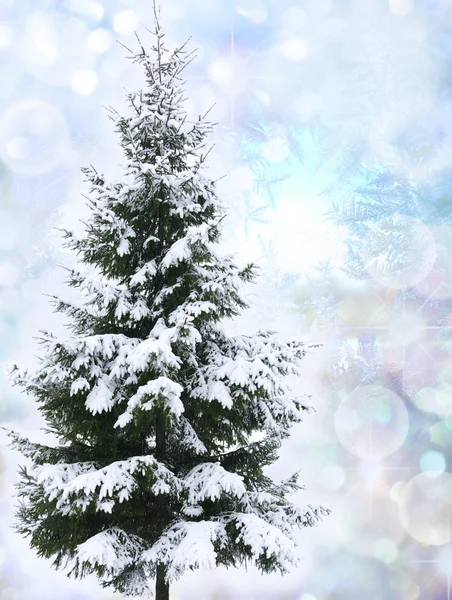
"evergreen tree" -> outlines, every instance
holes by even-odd
[[[91,213],[82,236],[64,229],[65,244],[80,256],[80,267],[69,270],[68,284],[82,292],[78,305],[55,297],[56,310],[71,318],[71,337],[63,341],[44,331],[40,339],[46,353],[35,373],[13,366],[11,380],[36,398],[49,432],[60,440],[56,447],[34,443],[10,431],[12,446],[31,460],[21,470],[17,529],[38,553],[77,578],[94,573],[105,585],[128,595],[151,596],[150,580],[155,578],[156,600],[169,599],[169,584],[190,568],[232,566],[254,561],[263,572],[284,571],[298,560],[296,530],[313,525],[330,510],[321,506],[298,507],[286,497],[299,488],[296,476],[277,484],[263,470],[277,459],[280,443],[310,407],[306,401],[292,397],[287,375],[301,375],[300,362],[307,349],[299,342],[280,342],[271,331],[230,337],[223,323],[247,307],[239,288],[255,276],[253,264],[240,270],[229,256],[219,256],[216,246],[225,212],[216,195],[215,183],[200,173],[207,154],[206,139],[213,126],[202,119],[190,124],[184,111],[181,73],[191,58],[183,47],[171,52],[165,48],[164,33],[156,17],[155,43],[150,54],[142,46],[132,59],[144,68],[146,88],[127,94],[131,112],[126,118],[111,110],[126,160],[124,177],[112,184],[92,167],[84,170],[91,192]]]

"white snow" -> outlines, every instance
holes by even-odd
[[[299,563],[301,557],[297,549],[295,542],[277,527],[269,523],[262,518],[255,514],[235,513],[232,518],[237,523],[240,528],[240,532],[237,539],[247,545],[256,559],[260,555],[264,555],[269,558],[273,555],[281,564],[286,566],[295,565]]]
[[[180,442],[181,446],[193,450],[198,454],[203,454],[207,453],[207,449],[205,445],[199,438],[197,434],[192,426],[188,420],[182,415],[181,415],[179,420],[181,436]]]
[[[169,267],[174,266],[183,261],[188,259],[191,255],[191,249],[189,244],[189,240],[186,236],[184,238],[177,240],[171,247],[166,254],[161,264],[164,270],[168,269]]]
[[[114,404],[114,395],[107,378],[105,376],[98,379],[94,387],[87,397],[85,403],[88,410],[95,415],[95,414],[111,410]]]
[[[43,485],[45,495],[50,501],[57,499],[56,509],[63,514],[69,514],[79,509],[85,511],[94,502],[97,511],[111,513],[116,502],[123,502],[129,499],[137,486],[137,482],[134,476],[135,472],[147,473],[156,479],[152,489],[155,494],[167,493],[171,490],[179,494],[185,485],[171,471],[152,456],[146,455],[134,457],[123,461],[116,461],[99,470],[94,463],[55,464],[57,465],[45,464],[34,468],[33,472],[39,484]]]
[[[84,390],[89,390],[91,387],[89,383],[86,379],[82,377],[78,377],[75,381],[72,382],[70,390],[70,394],[71,396],[77,394],[79,391]]]
[[[177,418],[185,411],[184,406],[180,398],[183,388],[182,386],[166,377],[162,376],[150,381],[144,385],[139,387],[137,392],[128,400],[127,410],[120,416],[115,424],[115,427],[123,427],[129,423],[133,418],[133,412],[138,406],[143,410],[152,410],[157,399],[163,399],[165,404]],[[147,402],[143,402],[146,398]]]
[[[78,545],[76,551],[78,560],[97,566],[103,566],[112,574],[116,574],[122,571],[128,566],[136,562],[140,555],[140,551],[146,546],[139,536],[129,534],[117,527],[112,527],[101,532],[93,536],[83,543]]]
[[[169,267],[174,266],[181,262],[190,258],[192,254],[192,246],[197,243],[207,244],[209,240],[208,234],[211,226],[209,223],[204,223],[200,225],[188,227],[186,234],[183,238],[177,240],[170,248],[163,259],[161,264],[163,271],[167,270]]]
[[[217,521],[201,521],[195,522],[179,521],[166,530],[152,548],[143,553],[142,558],[147,561],[155,562],[160,561],[166,565],[168,581],[173,581],[177,579],[187,570],[195,568],[214,568],[216,564],[216,553],[212,542],[217,539],[226,540],[226,533],[224,525]]]
[[[242,497],[246,490],[242,476],[226,471],[219,463],[201,463],[192,469],[184,479],[189,491],[188,502],[194,506],[207,499],[214,500],[218,500],[224,492],[238,498]]]
[[[132,286],[144,283],[148,277],[153,277],[157,271],[156,267],[155,260],[152,260],[143,265],[130,279],[130,283]]]
[[[161,332],[158,339],[150,338],[142,341],[129,353],[128,358],[129,371],[135,373],[143,372],[148,368],[151,362],[158,369],[163,373],[167,373],[172,369],[174,370],[179,368],[181,364],[181,359],[173,353],[171,346],[168,340],[168,334],[172,335],[175,331],[168,328],[163,332]]]

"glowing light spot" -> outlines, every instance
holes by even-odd
[[[0,48],[4,48],[8,47],[11,43],[13,38],[13,34],[11,29],[7,24],[3,23],[0,22]]]
[[[265,21],[268,17],[268,13],[263,3],[259,0],[240,0],[240,1],[237,7],[237,12],[241,15],[247,17],[251,22],[256,23],[261,23]]]
[[[15,285],[19,279],[20,273],[16,266],[9,262],[0,263],[0,286],[6,287],[10,287]]]
[[[88,47],[93,51],[99,53],[103,53],[109,50],[113,42],[113,37],[111,33],[105,29],[99,28],[94,30],[89,34],[88,39]]]
[[[98,76],[94,71],[88,70],[80,70],[75,72],[71,78],[71,87],[74,92],[82,96],[87,96],[91,94],[97,85],[98,81]]]
[[[369,491],[366,486],[358,485],[353,487],[344,496],[336,509],[338,515],[335,525],[340,540],[352,550],[362,555],[374,557],[376,548],[381,552],[380,561],[383,553],[389,558],[389,542],[395,545],[404,537],[404,531],[399,519],[397,504],[389,498],[390,491],[387,486],[381,484],[372,490],[371,503],[372,508],[370,510]],[[378,544],[382,539],[387,540],[378,549]]]
[[[434,475],[436,475],[444,472],[446,468],[446,464],[444,455],[437,451],[431,450],[423,454],[420,459],[420,470],[426,474],[431,473]]]
[[[6,151],[9,157],[15,160],[23,160],[27,158],[30,152],[30,145],[27,138],[20,136],[9,140],[6,145]]]
[[[320,480],[323,485],[327,488],[333,490],[337,490],[342,487],[345,481],[345,474],[343,470],[339,466],[335,465],[328,465],[321,470],[320,475]]]
[[[283,24],[285,28],[293,32],[297,32],[303,28],[306,22],[306,15],[304,11],[300,8],[295,6],[291,6],[283,12],[282,19]]]
[[[55,61],[59,44],[58,35],[51,21],[41,13],[37,13],[29,18],[26,23],[25,30],[25,42],[24,46],[21,50],[22,57],[33,66],[46,67],[50,65]]]
[[[377,460],[367,460],[362,460],[360,467],[360,471],[363,481],[365,481],[368,488],[372,488],[380,482],[382,477],[382,470],[380,462]]]
[[[270,106],[271,102],[270,96],[268,92],[262,91],[256,91],[255,94],[258,99],[261,103],[262,104],[266,106]]]
[[[114,18],[113,23],[114,28],[117,33],[125,35],[129,35],[134,33],[138,26],[139,22],[139,17],[134,11],[130,10],[122,10],[117,13]]]
[[[401,496],[404,488],[406,484],[406,482],[402,481],[398,481],[391,487],[390,496],[391,500],[398,503],[400,502]]]
[[[389,0],[389,8],[392,13],[401,16],[406,16],[412,12],[413,6],[413,0]]]
[[[274,260],[286,271],[295,269],[299,272],[303,272],[319,262],[339,254],[342,242],[341,232],[337,229],[326,223],[322,216],[323,206],[315,192],[297,190],[292,192],[288,190],[279,196],[277,202],[277,209],[272,215],[271,211],[265,213],[266,217],[272,220],[269,226],[275,249]],[[266,158],[272,158],[275,153],[278,160],[285,157],[289,152],[286,144],[282,145],[282,156],[277,155],[278,145],[265,146]],[[276,131],[274,135],[280,135],[284,140],[284,131]],[[304,246],[310,248],[309,254],[303,251]]]
[[[233,62],[228,59],[221,59],[211,64],[208,69],[210,77],[215,83],[227,85],[231,84],[234,79],[235,75]]]
[[[382,286],[397,289],[401,289],[418,284],[428,276],[435,262],[436,256],[435,242],[432,232],[420,220],[401,214],[395,214],[390,217],[385,217],[373,225],[366,237],[364,243],[364,259],[365,267],[371,277]]]
[[[434,477],[431,472],[418,474],[407,483],[402,492],[399,507],[400,519],[407,532],[416,540],[426,545],[443,545],[451,542],[450,516],[452,507],[452,474],[444,472]]]
[[[444,575],[448,576],[452,576],[452,548],[447,547],[445,548],[441,548],[438,552],[437,558],[438,568]]]
[[[37,100],[30,99],[17,102],[0,116],[0,156],[4,163],[12,170],[21,174],[34,175],[51,170],[65,159],[69,138],[69,134],[66,122],[58,109],[50,104]]]
[[[443,385],[436,388],[430,387],[421,388],[416,394],[414,400],[417,407],[423,411],[444,416],[452,414],[452,389],[450,385]]]
[[[412,313],[406,312],[405,314],[397,315],[397,318],[392,319],[390,323],[391,335],[392,338],[397,340],[402,346],[406,346],[419,339],[425,334],[427,323],[416,313]]]
[[[208,73],[213,82],[225,91],[226,91],[232,94],[238,95],[244,92],[248,86],[248,75],[244,61],[235,60],[228,57],[223,57],[211,63],[208,68]]]
[[[21,245],[20,237],[17,235],[17,231],[21,228],[20,218],[12,216],[8,210],[0,210],[0,250],[10,251]],[[0,310],[4,308],[0,301]]]
[[[104,16],[104,9],[101,3],[97,2],[90,2],[88,6],[88,11],[91,17],[92,16],[98,22],[102,20]]]
[[[430,436],[430,440],[434,443],[440,446],[449,446],[452,442],[452,434],[446,423],[441,422],[431,426],[429,430]]]
[[[308,48],[306,41],[301,38],[293,36],[283,43],[283,53],[286,58],[295,62],[301,62],[305,58],[307,54]]]
[[[418,291],[426,297],[440,299],[450,298],[452,295],[452,265],[450,259],[452,251],[452,228],[445,225],[441,225],[432,230],[434,237],[436,249],[436,258],[434,266],[426,279],[417,286]]]
[[[336,411],[335,418],[335,430],[341,444],[348,450],[355,455],[368,460],[376,460],[388,456],[394,452],[404,443],[408,430],[408,413],[404,404],[394,392],[386,387],[368,385],[359,387],[345,397]]]
[[[398,549],[397,545],[392,539],[382,538],[375,543],[374,548],[374,555],[376,559],[386,563],[391,563],[397,558],[398,554]]]
[[[396,373],[400,371],[404,368],[405,359],[405,355],[404,348],[402,343],[398,344],[389,343],[382,346],[382,362],[384,367],[387,372],[392,373]]]
[[[317,600],[317,599],[314,595],[305,593],[300,596],[299,600]]]

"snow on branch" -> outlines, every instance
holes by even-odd
[[[192,469],[185,477],[184,481],[188,489],[188,502],[194,506],[207,499],[212,500],[218,500],[224,492],[238,498],[242,497],[246,491],[242,476],[226,471],[219,463],[201,463]]]
[[[185,236],[177,240],[169,249],[161,262],[161,266],[164,271],[171,267],[176,265],[183,261],[188,260],[192,255],[193,246],[197,243],[201,243],[205,245],[209,243],[209,239],[210,223],[204,223],[198,226],[192,226],[188,228]]]
[[[214,548],[214,542],[218,541],[220,545],[226,543],[226,532],[224,524],[218,521],[201,521],[195,522],[179,521],[169,527],[152,547],[143,553],[142,558],[147,561],[164,563],[167,569],[167,578],[169,582],[178,579],[187,569],[208,568],[214,568],[216,564],[216,558],[217,554]]]
[[[151,337],[140,342],[128,355],[128,364],[130,372],[137,373],[145,371],[152,362],[153,367],[158,369],[161,373],[168,373],[172,370],[176,370],[180,367],[181,359],[174,354],[171,348],[171,337],[162,333],[157,338]],[[173,334],[174,331],[168,328],[165,334]]]
[[[85,269],[78,271],[72,269],[70,279],[72,285],[78,287],[85,298],[84,302],[82,306],[97,305],[101,311],[109,308],[111,304],[115,305],[115,316],[119,319],[126,315],[130,315],[133,321],[139,321],[148,316],[150,312],[142,295],[134,296],[131,291],[124,284],[120,284],[109,278],[108,279],[96,273],[91,269]]]
[[[54,459],[56,455],[60,455],[61,458],[67,453],[67,449],[62,446],[53,447],[31,442],[29,439],[14,431],[9,430],[3,427],[0,427],[10,439],[9,447],[13,450],[20,452],[25,457],[30,459],[37,464],[42,464],[50,460]]]
[[[114,393],[114,389],[108,377],[106,376],[100,376],[98,379],[93,388],[88,395],[85,402],[86,408],[94,415],[102,412],[111,410],[115,403]],[[78,378],[71,386],[71,394],[72,396],[74,383],[76,385],[78,390],[82,384]],[[87,380],[82,380],[82,382]]]
[[[155,481],[151,487],[154,494],[168,493],[172,490],[180,492],[183,487],[182,483],[171,471],[152,456],[147,455],[114,462],[104,468],[98,469],[95,463],[58,464],[54,465],[46,464],[35,467],[33,474],[37,484],[42,486],[45,495],[49,501],[57,499],[56,510],[63,514],[72,514],[78,510],[85,511],[94,503],[97,511],[111,513],[116,502],[121,503],[128,500],[136,489],[138,484],[134,476],[137,472],[150,475]]]
[[[301,558],[297,549],[296,543],[283,531],[276,526],[255,514],[239,513],[234,513],[231,518],[239,530],[237,541],[243,542],[250,550],[254,558],[258,559],[263,556],[276,559],[284,571],[290,566],[298,564]]]
[[[127,533],[118,527],[112,527],[101,532],[91,537],[83,543],[78,545],[76,551],[76,557],[80,562],[97,567],[104,567],[109,574],[113,576],[120,573],[130,565],[135,563],[146,546],[145,542],[139,537],[135,535]]]
[[[180,441],[181,447],[189,449],[200,455],[207,453],[207,449],[205,445],[199,438],[196,432],[188,420],[182,415],[181,415],[179,419],[180,435],[181,433]]]
[[[120,416],[115,424],[115,427],[125,427],[133,418],[133,411],[139,407],[143,410],[152,410],[157,400],[162,399],[166,407],[178,418],[184,410],[184,406],[180,398],[183,388],[181,385],[164,376],[161,376],[139,387],[137,392],[128,400],[127,410]],[[148,401],[143,402],[144,398]]]
[[[133,286],[142,284],[151,277],[154,277],[157,271],[155,260],[151,260],[143,265],[130,279],[130,285]]]
[[[217,400],[224,408],[234,409],[234,399],[239,396],[258,407],[262,425],[268,430],[283,432],[290,421],[299,422],[308,405],[291,396],[291,389],[286,379],[287,375],[301,375],[300,362],[306,351],[300,343],[287,344],[279,343],[272,334],[262,332],[253,337],[245,336],[237,336],[233,338],[225,338],[220,336],[207,342],[209,358],[205,365],[200,368],[193,378],[192,396],[210,401]]]

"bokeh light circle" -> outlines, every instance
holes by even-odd
[[[449,546],[439,549],[438,553],[437,558],[438,567],[440,572],[449,577],[452,575],[452,548]]]
[[[374,385],[368,385],[359,387],[350,393],[341,403],[335,413],[335,430],[341,444],[351,453],[362,458],[373,460],[389,456],[397,450],[403,443],[407,435],[409,422],[407,409],[399,397],[391,390],[382,386]]]
[[[396,15],[402,16],[406,16],[412,12],[413,6],[413,0],[389,0],[389,8],[392,13]]]
[[[295,32],[301,31],[304,26],[306,22],[306,14],[303,9],[297,6],[293,5],[285,10],[282,14],[282,23],[286,29]]]
[[[399,553],[397,544],[393,540],[386,538],[382,538],[374,544],[374,557],[379,560],[385,563],[390,563],[394,561],[398,557]]]
[[[401,522],[408,533],[416,540],[427,545],[443,545],[452,542],[452,473],[444,472],[438,475],[434,473],[421,473],[417,475],[406,484],[400,496],[399,511]]]
[[[382,483],[370,490],[361,485],[354,486],[343,498],[338,510],[336,524],[337,534],[343,545],[347,546],[352,551],[365,556],[373,557],[377,555],[379,559],[390,562],[397,548],[397,544],[403,539],[405,533],[399,519],[397,505],[390,497],[390,489]]]
[[[59,109],[48,103],[34,99],[29,99],[17,103],[3,113],[0,117],[0,156],[2,160],[12,171],[26,175],[35,175],[50,171],[64,161],[69,144],[69,133],[67,124]]]
[[[385,287],[400,289],[415,286],[424,280],[430,273],[434,265],[436,257],[435,239],[430,229],[419,220],[406,215],[395,214],[383,218],[373,225],[365,237],[363,252],[365,268],[374,281]]]
[[[115,16],[113,20],[113,26],[117,34],[128,35],[133,34],[136,30],[138,26],[140,20],[138,15],[135,11],[131,10],[120,10]]]
[[[98,82],[98,77],[95,71],[89,70],[78,70],[74,72],[71,78],[71,87],[74,93],[83,96],[87,96],[91,94],[97,86]]]
[[[82,19],[57,12],[47,11],[48,12],[38,11],[27,17],[25,24],[25,35],[22,43],[18,47],[19,57],[25,69],[38,79],[46,84],[60,86],[69,84],[74,71],[94,68],[94,56],[88,44],[82,44],[81,40],[87,39],[89,32],[86,24]]]
[[[247,18],[252,22],[258,24],[262,23],[266,20],[268,16],[268,12],[262,0],[239,0],[236,9],[239,14]]]
[[[434,474],[438,474],[446,471],[446,461],[443,453],[439,452],[435,450],[429,450],[423,454],[420,458],[420,468],[422,472],[430,473]]]
[[[225,56],[216,59],[211,62],[208,67],[208,74],[212,82],[222,91],[233,95],[237,97],[246,92],[249,86],[249,78],[250,76],[248,68],[245,62],[234,57]]]
[[[108,51],[112,45],[114,40],[113,36],[109,30],[103,28],[99,28],[90,32],[88,38],[88,47],[93,51],[97,53],[103,53]]]
[[[432,231],[434,237],[436,252],[435,262],[429,274],[421,283],[416,286],[416,289],[428,298],[443,300],[452,297],[452,262],[450,258],[452,254],[452,227],[446,225],[435,227]]]
[[[303,39],[296,36],[292,36],[284,42],[283,47],[283,53],[286,58],[294,62],[300,62],[306,57],[308,50],[307,42]]]
[[[382,116],[378,116],[371,125],[369,139],[372,152],[377,158],[381,164],[386,164],[396,176],[413,180],[427,180],[436,174],[440,173],[449,167],[452,148],[452,123],[449,110],[428,97],[423,99],[413,99],[411,110],[404,115],[396,115],[389,112]]]
[[[452,414],[452,386],[446,384],[435,387],[423,387],[417,391],[414,397],[414,401],[417,407],[422,411],[443,416],[447,416]]]
[[[329,489],[334,491],[340,489],[343,485],[345,481],[345,474],[342,468],[337,465],[326,465],[320,472],[319,477],[320,481],[325,488]]]

